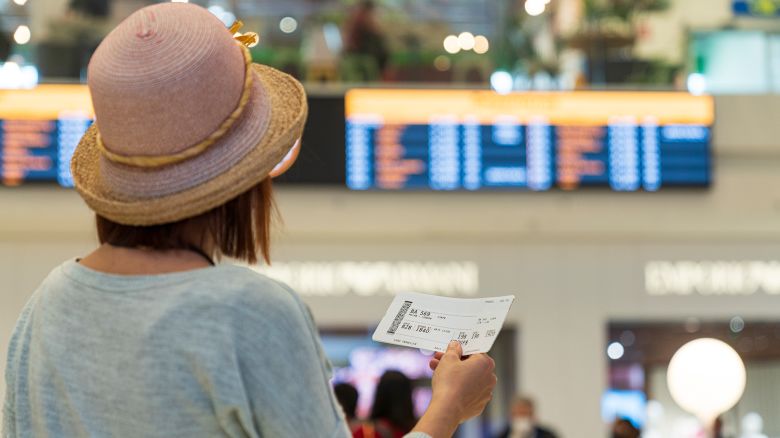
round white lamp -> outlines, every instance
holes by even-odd
[[[746,372],[744,364],[737,352],[724,342],[709,338],[702,338],[690,342],[681,347],[674,355],[669,365],[667,375],[667,383],[672,397],[681,408],[697,416],[709,430],[712,427],[716,418],[733,407],[741,398],[744,392],[746,383]]]

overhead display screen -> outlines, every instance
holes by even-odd
[[[488,91],[462,90],[360,90],[341,95],[310,95],[310,116],[304,134],[301,156],[290,171],[277,180],[283,183],[346,185],[355,190],[463,190],[508,189],[541,191],[556,188],[602,187],[626,191],[708,186],[711,178],[710,138],[714,115],[712,98],[678,93],[575,92],[571,93],[526,93],[501,95]],[[32,90],[0,90],[0,184],[11,186],[31,181],[49,181],[72,187],[69,165],[75,146],[94,118],[88,91],[85,85],[42,85]]]
[[[67,85],[42,85],[30,90],[0,90],[0,185],[14,186],[29,182],[40,182],[57,183],[66,187],[72,187],[73,183],[70,171],[70,160],[79,140],[91,124],[94,116],[88,90],[85,85],[71,84]],[[344,185],[344,106],[343,95],[310,96],[309,105],[311,116],[307,122],[303,137],[303,147],[296,164],[276,181],[286,183]]]
[[[81,85],[42,85],[32,90],[0,90],[0,177],[3,185],[18,185],[26,181],[55,181],[64,186],[73,186],[69,165],[73,152],[81,137],[92,122],[93,116],[91,102],[86,87]]]
[[[487,90],[422,90],[356,89],[348,92],[345,99],[346,135],[346,183],[353,190],[404,190],[409,189],[456,190],[511,189],[543,191],[555,188],[571,190],[583,187],[603,187],[618,191],[649,191],[677,187],[707,187],[711,179],[711,129],[714,119],[713,98],[672,92],[574,92],[498,94]]]

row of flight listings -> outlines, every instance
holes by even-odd
[[[425,190],[531,189],[539,192],[553,188],[604,187],[619,191],[655,190],[668,187],[708,186],[711,178],[710,138],[714,109],[710,98],[677,93],[575,93],[499,95],[488,91],[449,90],[352,90],[345,96],[346,128],[346,166],[336,170],[340,175],[327,181],[343,181],[353,190]],[[28,181],[55,181],[64,186],[73,186],[68,163],[81,136],[92,123],[85,87],[60,85],[20,91],[17,100],[4,95],[0,103],[0,174],[5,185],[16,185]],[[306,154],[321,155],[333,144],[345,144],[334,138],[305,137],[298,167],[317,166],[319,161]],[[45,94],[31,99],[29,93]],[[306,168],[292,173],[307,174]],[[13,102],[26,101],[27,107]]]
[[[406,92],[379,90],[360,90],[347,93],[347,185],[356,190],[381,189],[394,190],[405,189],[468,190],[512,188],[542,191],[555,187],[570,189],[586,186],[607,187],[617,191],[658,190],[663,187],[708,186],[711,178],[711,127],[715,113],[711,98],[678,93],[569,93],[522,95],[507,95],[463,90]]]

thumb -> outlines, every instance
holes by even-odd
[[[462,357],[462,346],[459,341],[452,340],[448,345],[447,350],[445,354],[448,355],[453,355],[459,359]]]

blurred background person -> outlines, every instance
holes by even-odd
[[[386,67],[389,55],[385,36],[375,17],[375,3],[370,0],[364,0],[357,5],[347,21],[345,31],[345,62],[356,64],[356,68],[362,72],[364,80],[375,80],[380,78]]]
[[[624,418],[620,418],[615,420],[612,427],[611,438],[639,438],[641,435],[641,431],[633,425],[633,423],[629,420]]]
[[[716,438],[723,438],[725,437],[723,427],[723,420],[720,416],[716,418],[713,428],[713,437]]]
[[[498,435],[497,438],[557,438],[557,435],[552,431],[538,424],[535,408],[535,403],[532,398],[525,396],[516,397],[513,402],[511,410],[511,420],[507,428]]]
[[[382,374],[377,387],[370,417],[370,421],[357,428],[353,434],[354,438],[399,438],[411,431],[417,421],[414,412],[412,393],[412,381],[400,371],[390,370]]]
[[[740,423],[741,432],[738,438],[768,438],[768,436],[763,432],[764,426],[763,418],[755,412],[750,412],[743,417]]]
[[[357,389],[352,385],[348,383],[339,383],[334,386],[334,392],[337,399],[343,410],[350,429],[352,432],[359,423],[356,417],[356,411],[359,395]]]
[[[0,63],[4,62],[9,57],[11,50],[11,40],[10,35],[4,32],[0,31]]]
[[[724,421],[724,416],[718,416],[714,421],[710,429],[704,427],[701,433],[708,438],[711,436],[713,438],[744,438],[739,435],[739,425],[735,420],[737,419],[732,417],[732,421]],[[744,424],[744,418],[742,424]]]

